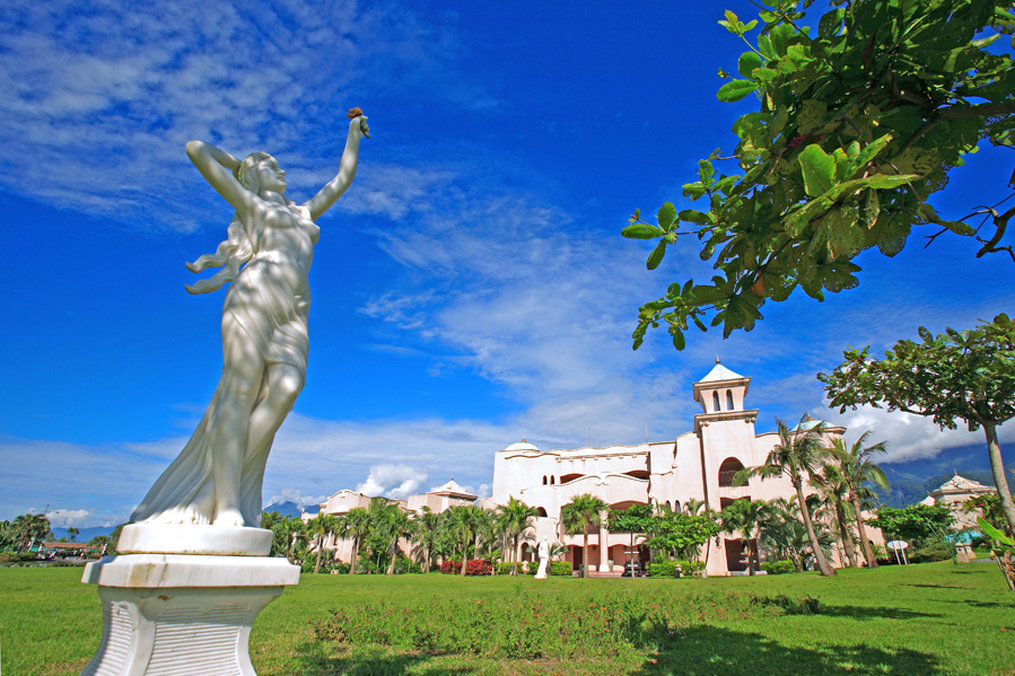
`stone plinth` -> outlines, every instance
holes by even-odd
[[[247,649],[250,629],[259,612],[288,586],[298,584],[299,568],[282,558],[259,556],[238,556],[146,553],[111,556],[86,566],[81,582],[97,584],[103,604],[103,636],[98,652],[82,673],[92,675],[193,674],[254,675]]]

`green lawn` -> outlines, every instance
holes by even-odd
[[[1006,591],[994,563],[958,565],[946,562],[845,572],[828,581],[813,574],[695,580],[602,580],[507,578],[460,578],[456,576],[304,576],[300,583],[266,608],[253,628],[250,653],[259,674],[505,673],[764,674],[772,673],[971,674],[1015,674],[1015,596]],[[94,587],[79,584],[80,568],[0,568],[0,664],[5,675],[78,673],[96,649],[100,633],[100,603]],[[474,649],[439,654],[443,631]],[[432,651],[412,649],[422,641],[437,641]],[[331,609],[343,610],[342,622],[329,622]],[[334,632],[347,621],[359,630]],[[540,654],[541,658],[527,659],[504,656]],[[482,647],[500,642],[499,653]],[[433,633],[421,638],[419,632],[428,626]]]

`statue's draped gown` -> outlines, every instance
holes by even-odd
[[[284,363],[297,368],[305,378],[309,348],[308,317],[310,298],[308,279],[309,261],[302,267],[285,260],[287,252],[275,250],[260,251],[261,232],[246,228],[255,253],[231,283],[224,303],[222,319],[224,341],[228,324],[235,323],[258,350],[266,365]],[[159,478],[130,518],[134,522],[208,524],[214,517],[213,443],[218,410],[232,374],[225,367],[216,391],[202,419],[181,453]],[[266,460],[273,438],[273,434],[257,448],[248,449],[240,474],[239,506],[246,525],[258,527],[262,508],[262,483]],[[317,243],[319,230],[304,207],[289,205],[296,215],[292,225],[308,238],[311,246]],[[293,276],[279,273],[280,266],[291,272],[295,267],[300,271],[293,286]],[[264,394],[263,389],[254,403],[255,408]]]

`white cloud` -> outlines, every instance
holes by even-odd
[[[75,527],[85,525],[91,525],[94,521],[94,516],[90,510],[80,509],[50,509],[45,515],[49,520],[52,527]]]
[[[420,493],[427,476],[426,472],[407,465],[390,463],[372,466],[365,481],[356,487],[356,491],[373,497],[381,496],[404,499],[412,495]]]
[[[305,495],[298,489],[287,488],[280,491],[267,500],[263,500],[264,505],[277,504],[287,502],[293,502],[302,508],[319,505],[327,499],[328,495],[312,496]]]
[[[871,430],[870,443],[886,440],[887,454],[883,457],[885,462],[896,462],[935,457],[945,449],[973,445],[983,445],[986,454],[986,441],[982,428],[971,433],[961,421],[957,429],[941,429],[929,418],[901,412],[890,412],[865,406],[853,411],[848,410],[841,414],[836,410],[825,409],[813,411],[813,415],[848,428],[846,439],[850,444],[866,430]],[[1002,444],[1015,442],[1015,422],[1011,422],[998,428],[999,439]]]

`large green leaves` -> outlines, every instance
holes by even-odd
[[[762,31],[753,44],[747,34],[759,24],[726,12],[720,25],[751,47],[736,59],[738,78],[724,81],[716,96],[731,103],[756,93],[759,105],[733,123],[736,145],[732,153],[716,151],[700,162],[697,179],[683,185],[684,198],[706,202],[692,210],[665,203],[656,223],[645,223],[636,213],[623,234],[634,239],[657,239],[646,264],[652,270],[660,265],[667,247],[692,242],[718,272],[709,282],[671,284],[665,295],[641,308],[634,337],[637,348],[648,329],[665,323],[679,350],[688,326],[722,325],[724,334],[753,327],[766,300],[783,301],[799,288],[816,299],[858,284],[853,257],[872,246],[891,257],[903,249],[913,226],[979,239],[982,253],[1004,250],[1005,220],[993,212],[995,233],[937,213],[926,201],[947,184],[947,175],[983,138],[997,144],[1015,145],[1015,65],[1011,54],[997,48],[998,35],[1015,32],[1011,3],[998,0],[854,0],[821,16],[816,36],[805,28],[804,13],[791,4],[761,11]],[[737,169],[723,173],[723,155],[731,155]]]

